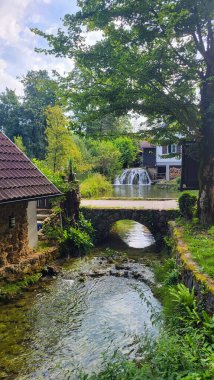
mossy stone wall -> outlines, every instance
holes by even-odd
[[[214,282],[209,276],[202,272],[197,264],[193,259],[189,251],[187,246],[182,238],[182,228],[178,227],[174,222],[170,222],[170,234],[173,240],[173,252],[176,257],[177,263],[181,269],[181,273],[182,281],[190,290],[194,288],[195,295],[208,313],[213,314],[214,312]]]

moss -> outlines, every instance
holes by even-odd
[[[0,301],[2,301],[9,300],[13,298],[17,295],[21,293],[20,292],[37,282],[41,278],[42,274],[40,273],[35,273],[37,274],[30,275],[26,275],[23,280],[18,281],[16,282],[4,283],[0,285]]]
[[[214,285],[213,278],[208,275],[214,273],[214,267],[209,268],[206,264],[206,259],[210,256],[210,252],[213,256],[214,246],[213,236],[209,237],[210,232],[205,229],[197,224],[184,222],[181,218],[176,222],[180,225],[178,226],[174,223],[170,223],[171,228],[174,240],[174,252],[178,254],[182,262],[182,264],[185,270],[191,271],[196,281],[200,284],[205,287],[205,292],[210,292],[214,294]],[[201,243],[200,243],[192,253],[191,247],[197,245],[199,239]]]

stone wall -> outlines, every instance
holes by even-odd
[[[177,263],[181,269],[181,275],[182,281],[190,290],[194,288],[194,292],[200,303],[204,305],[205,310],[209,313],[214,314],[214,281],[206,274],[202,273],[198,265],[192,258],[192,256],[182,238],[182,228],[178,227],[172,222],[170,222],[170,233],[174,243],[174,255],[175,253]]]
[[[29,254],[28,239],[28,225],[27,210],[28,202],[18,202],[16,203],[11,203],[3,205],[0,205],[0,268],[9,264],[15,264],[19,262],[21,258],[25,258]],[[10,216],[15,218],[15,226],[10,228],[9,221]]]

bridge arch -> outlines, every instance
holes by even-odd
[[[86,218],[86,219],[90,219],[96,231],[97,241],[98,243],[108,238],[110,231],[112,225],[118,221],[128,219],[140,223],[149,229],[157,242],[164,237],[168,230],[168,221],[175,219],[178,215],[178,210],[157,210],[147,209],[109,208],[97,208],[81,207],[82,210]]]

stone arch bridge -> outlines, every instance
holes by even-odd
[[[163,236],[167,234],[168,230],[168,221],[173,220],[179,215],[179,211],[177,209],[165,210],[148,209],[112,208],[103,208],[81,207],[81,209],[85,217],[91,221],[96,231],[97,241],[99,242],[105,240],[108,236],[112,226],[117,221],[126,219],[135,221],[140,223],[147,227],[153,235],[156,241],[157,242],[162,240]]]

